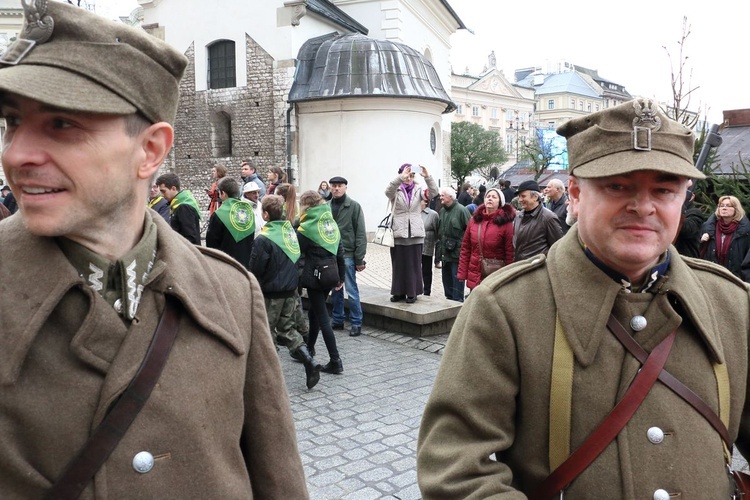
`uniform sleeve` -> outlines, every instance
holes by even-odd
[[[424,499],[527,499],[511,486],[513,475],[509,467],[500,461],[491,460],[490,456],[497,452],[499,456],[513,444],[515,435],[516,397],[519,390],[519,375],[514,338],[500,308],[488,289],[477,287],[470,295],[459,314],[453,327],[421,422],[417,447],[417,469],[418,483]]]
[[[261,291],[254,278],[251,282],[250,306],[251,328],[245,385],[245,422],[242,439],[242,450],[252,486],[254,498],[283,499],[297,499],[308,498],[305,477],[297,446],[296,433],[288,396],[278,356],[275,350],[269,328]]]

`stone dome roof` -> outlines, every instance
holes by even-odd
[[[289,102],[303,102],[335,98],[372,97],[388,97],[424,99],[442,102],[446,105],[444,113],[452,112],[457,108],[447,94],[433,65],[421,54],[407,45],[387,40],[376,40],[358,33],[342,35],[331,34],[309,40],[300,48],[294,81],[289,96]]]

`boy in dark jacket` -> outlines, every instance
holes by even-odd
[[[250,258],[249,269],[259,281],[264,297],[271,332],[275,335],[276,342],[286,346],[294,358],[304,363],[307,388],[310,389],[318,383],[320,366],[310,354],[302,337],[295,327],[294,314],[297,304],[295,296],[299,280],[298,270],[296,264],[300,257],[300,249],[295,230],[290,222],[283,219],[283,197],[268,194],[262,201],[263,218],[266,223],[254,243]]]

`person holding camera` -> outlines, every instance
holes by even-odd
[[[457,202],[455,190],[449,187],[442,187],[440,191],[440,200],[443,207],[439,215],[438,243],[442,254],[442,278],[445,297],[450,300],[454,300],[460,302],[464,302],[464,293],[465,281],[460,281],[457,277],[461,246],[464,234],[470,218],[470,213],[466,207]]]

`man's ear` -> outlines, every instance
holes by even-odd
[[[570,199],[574,201],[578,201],[580,193],[580,183],[577,178],[573,176],[569,176],[568,185],[568,194]]]
[[[143,153],[143,159],[138,169],[138,179],[150,179],[159,169],[170,150],[173,144],[174,134],[172,126],[165,122],[159,122],[148,126],[139,136],[140,143]]]

